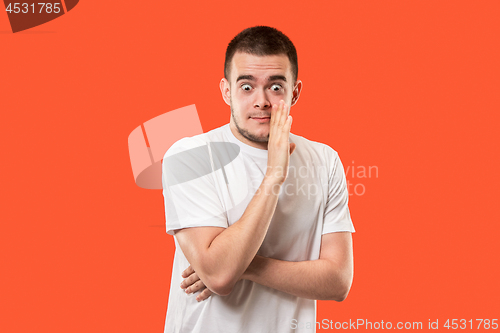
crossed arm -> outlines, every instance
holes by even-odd
[[[347,296],[351,286],[353,275],[352,237],[350,232],[336,232],[322,235],[320,255],[319,260],[292,262],[263,257],[256,255],[240,278],[250,280],[268,287],[297,296],[311,299],[343,301]],[[196,298],[200,301],[206,299],[212,294],[212,290],[208,288],[194,269],[190,266],[183,274],[184,279],[182,287],[189,293],[202,291]]]
[[[242,277],[271,288],[300,297],[312,299],[342,301],[346,298],[351,286],[353,273],[352,238],[350,232],[339,232],[322,235],[320,256],[318,260],[291,262],[256,256]]]
[[[236,283],[247,269],[254,258],[264,239],[276,207],[278,196],[269,184],[264,180],[256,194],[250,202],[240,219],[227,228],[217,227],[195,227],[182,229],[176,232],[175,236],[186,258],[203,283],[212,291],[220,295],[228,295]]]

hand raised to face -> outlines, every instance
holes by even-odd
[[[289,136],[292,122],[292,118],[289,114],[289,107],[282,99],[279,104],[272,105],[269,136],[268,147],[268,162],[266,176],[270,178],[279,184],[282,184],[285,180],[287,176],[290,156],[295,149],[296,145],[293,143],[289,143]]]

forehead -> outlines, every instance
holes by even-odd
[[[287,82],[292,80],[291,64],[287,56],[283,54],[259,56],[247,53],[238,52],[234,54],[231,65],[231,80],[236,80],[237,77],[241,75],[252,75],[257,78],[266,78],[273,75],[283,75],[288,78]]]

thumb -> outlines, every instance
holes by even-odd
[[[296,147],[296,144],[294,143],[290,143],[289,145],[290,151],[290,155],[293,153]]]

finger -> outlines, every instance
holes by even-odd
[[[209,298],[212,294],[212,290],[211,292],[208,288],[205,288],[196,298],[197,301],[200,302],[204,300]]]
[[[296,148],[296,144],[294,143],[290,143],[290,155],[293,153]]]
[[[201,280],[198,280],[187,288],[186,287],[186,292],[187,294],[194,293],[205,288],[207,288]]]
[[[280,126],[282,111],[282,104],[283,100],[279,100],[281,101],[277,104],[273,105],[272,112],[271,120],[273,121],[272,124],[275,128]]]
[[[183,289],[187,288],[193,284],[197,281],[200,280],[197,274],[195,272],[188,277],[182,281],[181,286],[182,290]]]
[[[282,100],[281,100],[279,105],[278,114],[279,115],[277,118],[279,127],[283,127],[287,119],[286,109],[286,105],[284,101]]]
[[[271,128],[276,124],[277,116],[278,104],[273,104],[271,110],[270,127]]]
[[[283,127],[284,131],[288,132],[289,134],[293,120],[292,116],[290,115],[288,115],[286,119],[285,123]]]
[[[291,126],[293,119],[290,115],[286,117],[286,120],[284,124],[280,133],[280,140],[283,144],[283,147],[285,147],[289,148],[289,145],[286,144],[289,143],[289,137]]]
[[[182,272],[182,276],[183,278],[187,278],[189,276],[194,273],[194,269],[193,269],[190,264],[189,267],[185,270]]]

